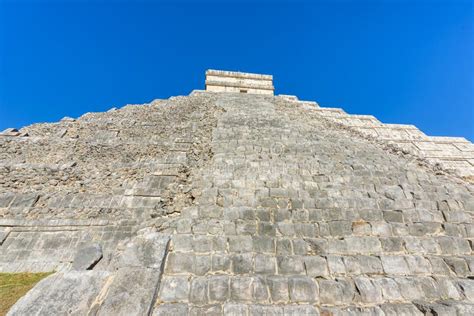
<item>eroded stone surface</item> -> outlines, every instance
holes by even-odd
[[[59,270],[70,266],[77,250],[93,243],[101,244],[104,257],[89,271],[80,272],[76,281],[64,281],[64,289],[76,282],[79,299],[68,304],[72,308],[102,314],[135,314],[324,315],[371,314],[390,315],[443,314],[470,314],[474,303],[474,260],[472,255],[474,198],[474,187],[460,178],[439,172],[409,155],[386,148],[327,118],[327,112],[340,113],[336,110],[317,108],[288,97],[200,92],[191,96],[159,101],[147,106],[131,106],[99,114],[88,114],[74,121],[36,125],[25,128],[30,137],[0,137],[0,202],[0,224],[8,234],[1,244],[0,271]],[[40,297],[36,288],[13,308],[35,313],[32,303]],[[91,293],[81,290],[82,279],[93,278],[97,285]],[[40,146],[51,149],[42,157],[33,154]],[[54,280],[70,275],[60,272]],[[58,296],[62,300],[73,300],[69,297]],[[374,120],[367,116],[357,120]],[[417,132],[407,127],[414,137]]]
[[[80,271],[81,270],[89,270],[103,257],[102,248],[100,244],[94,244],[89,246],[79,249],[72,263],[72,269]]]
[[[41,281],[12,307],[7,315],[86,315],[90,307],[96,298],[104,284],[110,276],[110,273],[103,271],[73,271],[75,272],[57,273],[46,278]]]

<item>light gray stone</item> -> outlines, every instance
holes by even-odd
[[[299,276],[289,277],[288,281],[289,287],[290,300],[295,303],[306,302],[318,302],[318,288],[317,284],[313,279],[309,277]]]
[[[179,303],[166,303],[155,307],[153,311],[153,312],[152,316],[171,316],[178,315],[187,316],[188,314],[188,308],[187,304]]]
[[[227,300],[229,296],[229,277],[227,276],[212,276],[208,278],[209,282],[209,297],[210,301],[214,301],[223,302]]]
[[[118,270],[115,274],[111,284],[107,290],[106,296],[98,309],[97,315],[143,315],[147,314],[151,311],[154,304],[154,295],[157,290],[161,275],[161,271],[155,269],[137,268],[123,268]]]
[[[125,245],[125,249],[115,258],[115,265],[119,267],[141,267],[161,269],[170,238],[166,235],[157,233],[150,233],[148,234],[136,236],[133,240]]]
[[[362,302],[367,303],[382,303],[382,290],[377,284],[372,282],[369,278],[363,277],[358,277],[354,279],[355,285],[360,295]]]
[[[184,302],[188,300],[188,295],[190,288],[189,281],[187,277],[172,277],[164,276],[161,281],[160,292],[159,297],[161,301],[168,302],[178,302],[182,301]]]
[[[110,276],[110,272],[100,271],[73,271],[64,273],[56,273],[42,280],[10,309],[7,315],[44,315],[87,314],[92,304],[100,293],[102,287]]]
[[[325,304],[338,305],[351,303],[353,299],[354,295],[354,286],[348,280],[340,279],[334,280],[318,280],[319,288],[319,296],[321,304]]]
[[[103,258],[102,248],[100,244],[92,244],[92,245],[79,249],[76,254],[72,263],[72,269],[80,271],[81,270],[87,270],[92,269],[97,262]]]

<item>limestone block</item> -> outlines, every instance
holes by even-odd
[[[424,315],[415,305],[411,304],[403,304],[397,303],[399,304],[384,304],[380,306],[380,307],[385,314],[386,315],[392,316],[399,315]]]
[[[319,293],[320,303],[323,304],[337,305],[348,304],[352,302],[354,295],[354,285],[347,280],[341,279],[337,279],[335,280],[318,280],[319,288]]]
[[[297,316],[301,315],[310,316],[316,316],[320,315],[319,310],[315,307],[311,305],[285,305],[283,308],[283,315],[288,316]]]
[[[215,301],[222,302],[226,301],[229,297],[230,290],[229,289],[230,284],[229,277],[225,276],[213,276],[208,279],[209,285],[208,283],[209,289],[209,297],[210,301]]]
[[[0,208],[7,208],[13,200],[15,195],[12,193],[3,193],[1,194],[0,195]]]
[[[150,233],[143,235],[139,235],[130,242],[125,245],[123,251],[114,257],[112,265],[119,267],[144,267],[157,269],[161,269],[170,237],[167,235],[156,233]]]
[[[383,268],[385,272],[386,273],[390,275],[406,275],[410,273],[410,271],[407,263],[404,257],[402,256],[380,256],[382,263]]]
[[[304,266],[305,264],[306,273],[308,276],[317,277],[327,277],[328,275],[328,266],[326,261],[323,257],[317,256],[305,256],[304,259]]]
[[[318,286],[316,282],[310,277],[300,276],[292,276],[294,277],[289,277],[288,281],[290,300],[295,303],[306,302],[317,302],[319,297],[318,292]]]
[[[208,300],[208,295],[209,291],[208,288],[208,283],[207,278],[203,277],[196,277],[191,280],[190,286],[189,301],[198,304],[207,304],[209,299]]]
[[[234,303],[225,303],[223,309],[224,315],[238,316],[239,315],[247,315],[248,307],[247,305]]]
[[[382,295],[382,290],[377,283],[372,282],[369,278],[363,277],[358,277],[354,279],[355,285],[357,289],[360,294],[360,298],[362,302],[367,303],[375,303],[375,304],[383,302]]]
[[[150,312],[154,303],[154,294],[157,290],[161,274],[161,270],[142,268],[120,268],[115,274],[112,282],[107,290],[107,294],[98,308],[97,315],[144,315]]]
[[[38,194],[32,193],[23,193],[25,194],[20,194],[15,196],[15,197],[12,203],[11,201],[10,207],[32,207],[38,200],[40,196]]]
[[[289,296],[288,279],[284,277],[280,276],[270,276],[268,277],[267,278],[267,282],[272,300],[275,302],[286,302],[289,300]]]
[[[174,276],[173,277],[169,276],[163,276],[163,278],[161,279],[159,296],[158,297],[159,301],[168,302],[177,302],[184,301],[182,302],[188,301],[188,294],[190,290],[190,283],[188,277]]]
[[[283,308],[282,306],[274,305],[250,305],[249,308],[249,316],[270,315],[283,315]]]
[[[252,301],[252,278],[248,277],[233,277],[230,282],[231,299],[238,302],[241,301]]]
[[[86,270],[90,270],[103,256],[102,248],[100,244],[92,244],[92,245],[79,249],[76,254],[72,263],[72,270],[78,270],[76,271]]]
[[[44,315],[87,314],[92,304],[101,290],[104,284],[110,276],[110,272],[100,271],[76,271],[64,273],[56,273],[42,280],[13,306],[10,310],[7,315]]]
[[[187,304],[179,303],[164,303],[166,304],[161,304],[157,306],[153,309],[153,313],[152,316],[163,316],[178,315],[187,316],[188,314],[188,306]]]
[[[185,273],[195,273],[195,256],[194,254],[175,252],[171,252],[168,256],[166,261],[165,270],[168,273],[180,274]]]

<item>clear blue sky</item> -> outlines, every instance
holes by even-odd
[[[216,2],[178,1],[173,4],[156,1],[77,1],[0,0],[0,130],[9,127],[20,127],[36,122],[56,121],[65,116],[77,117],[86,112],[104,110],[129,103],[140,103],[176,95],[187,95],[192,89],[204,89],[204,71],[209,68],[273,74],[277,93],[297,95],[301,99],[314,100],[327,107],[343,107],[348,113],[374,115],[383,122],[414,124],[429,135],[446,136],[462,136],[474,141],[474,19],[473,1],[452,0],[448,1],[330,1],[284,2],[268,1],[250,2],[224,1]]]

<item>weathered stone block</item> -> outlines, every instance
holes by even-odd
[[[334,280],[318,280],[319,288],[319,293],[320,303],[323,304],[337,305],[348,304],[352,302],[354,295],[354,287],[348,280],[340,279]]]
[[[253,254],[249,253],[244,253],[246,254],[241,254],[233,255],[232,258],[232,268],[234,273],[239,274],[243,274],[251,272],[253,269],[254,264],[253,261]]]
[[[229,251],[236,252],[251,252],[253,248],[253,244],[252,237],[250,236],[234,236],[228,238],[229,247]]]
[[[75,271],[64,273],[56,273],[42,280],[10,309],[8,315],[26,315],[49,314],[61,315],[70,314],[87,314],[90,307],[100,292],[104,284],[110,275],[110,272],[100,271]]]
[[[357,289],[360,294],[360,298],[362,302],[375,304],[383,302],[382,295],[382,290],[377,284],[372,282],[369,278],[363,277],[358,277],[354,279],[355,285]]]
[[[301,274],[305,273],[303,257],[297,256],[278,256],[277,258],[278,272],[280,274]]]
[[[188,306],[187,304],[179,303],[167,303],[156,306],[155,308],[154,308],[152,316],[163,316],[180,315],[187,316],[188,314]]]
[[[94,244],[87,247],[82,248],[78,250],[74,258],[72,265],[72,269],[80,271],[81,270],[89,270],[103,257],[102,248],[100,244]]]
[[[205,277],[193,277],[190,284],[189,301],[193,303],[201,305],[206,304],[207,304],[208,300],[208,279]]]
[[[318,293],[318,287],[316,282],[310,277],[298,276],[290,277],[289,276],[288,281],[290,300],[293,302],[317,302],[319,298]]]
[[[177,273],[175,274],[184,273],[194,273],[195,269],[195,257],[193,254],[185,253],[173,252],[168,255],[165,267],[167,273]]]
[[[229,277],[225,276],[212,276],[208,278],[209,282],[208,284],[209,288],[209,297],[210,301],[216,301],[221,302],[226,301],[229,297]]]
[[[258,253],[255,257],[255,270],[254,268],[255,273],[262,274],[275,274],[276,272],[276,261],[274,256],[265,255],[259,254]]]
[[[231,300],[236,301],[252,301],[252,278],[248,277],[233,277],[230,282],[231,298]]]
[[[304,266],[305,264],[306,273],[308,276],[317,277],[324,277],[328,276],[328,266],[326,261],[323,257],[317,256],[305,256],[304,259]]]
[[[154,303],[154,294],[159,283],[161,275],[160,270],[155,269],[133,268],[124,268],[118,270],[115,274],[112,283],[108,289],[107,294],[102,303],[98,308],[97,315],[135,315],[148,314],[151,310]]]
[[[410,270],[408,266],[404,257],[402,256],[380,256],[382,263],[383,268],[385,272],[386,273],[390,275],[406,275],[410,274]]]
[[[188,277],[178,277],[164,276],[161,281],[161,287],[159,297],[161,301],[168,302],[179,302],[181,301],[186,302],[188,299],[188,295],[190,287]]]

